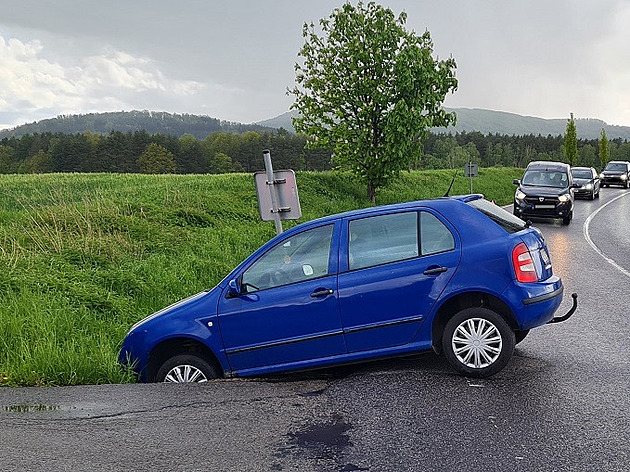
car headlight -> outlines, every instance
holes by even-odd
[[[560,195],[558,199],[559,199],[560,202],[566,202],[570,201],[570,196],[567,194],[562,194],[564,195]]]
[[[590,183],[586,184],[584,188],[587,190],[591,190],[593,187],[594,186]]]
[[[604,173],[600,173],[599,176],[600,179],[603,179],[605,177]]]
[[[620,179],[625,181],[626,179],[627,181],[628,177],[626,174],[624,174],[620,176]]]
[[[515,198],[519,200],[523,200],[526,196],[522,191],[518,190],[517,190],[515,194]]]

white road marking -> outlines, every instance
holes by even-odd
[[[629,195],[629,193],[624,193],[619,195],[600,207],[595,211],[588,216],[583,225],[583,234],[586,240],[589,244],[601,257],[618,270],[625,275],[630,278],[630,272],[619,265],[615,261],[604,254],[597,246],[592,240],[589,233],[589,227],[592,220],[599,212],[605,208],[610,204],[623,197]]]

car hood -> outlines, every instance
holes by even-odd
[[[621,175],[626,173],[626,171],[605,170],[604,170],[603,173],[606,176],[616,176]]]
[[[188,297],[172,304],[148,316],[134,324],[128,332],[131,332],[137,329],[143,325],[154,320],[163,316],[165,316],[194,303],[201,298],[208,295],[214,291],[214,289],[209,291],[204,291]]]
[[[562,194],[567,193],[568,188],[544,187],[524,185],[520,185],[520,190],[527,196],[536,196],[534,197],[543,196],[556,197]]]
[[[573,179],[574,183],[578,184],[581,186],[585,185],[592,182],[593,179],[575,178]]]

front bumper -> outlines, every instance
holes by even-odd
[[[600,177],[600,183],[603,185],[620,185],[624,186],[628,183],[628,179],[627,178],[623,179],[622,180],[621,175],[617,176],[608,176]]]
[[[514,199],[514,214],[522,218],[526,217],[543,218],[561,218],[566,216],[571,212],[572,206],[572,201],[564,202],[552,202],[546,201],[539,203],[526,199],[522,200]]]

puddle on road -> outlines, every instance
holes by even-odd
[[[333,422],[320,424],[312,425],[305,429],[291,434],[290,435],[297,445],[301,447],[319,452],[323,452],[325,456],[335,456],[342,452],[350,443],[349,438],[345,433],[352,428],[349,424],[345,423],[339,418],[335,418]]]
[[[3,406],[3,411],[11,413],[25,413],[40,412],[57,411],[62,408],[58,405],[36,404],[21,404],[15,405]]]
[[[353,428],[339,416],[334,416],[330,421],[309,425],[298,431],[289,433],[290,444],[280,448],[274,456],[281,460],[291,456],[309,457],[319,462],[323,460],[331,461],[331,469],[339,472],[362,471],[370,470],[343,461],[342,458],[346,448],[352,446],[347,432]],[[279,463],[273,464],[272,470],[283,470],[283,465]],[[316,395],[322,393],[312,392]]]

